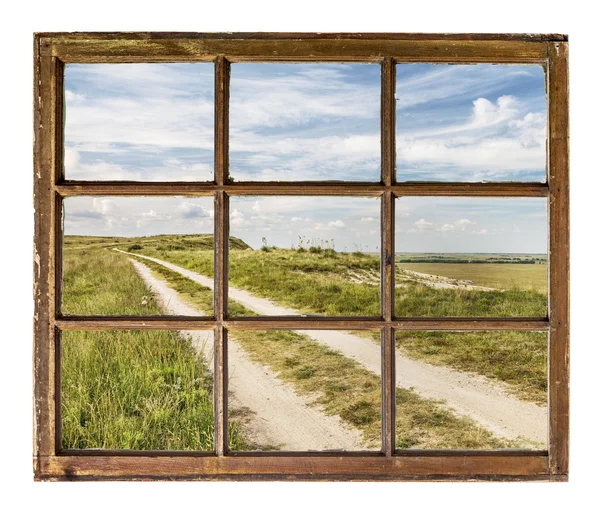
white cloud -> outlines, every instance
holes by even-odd
[[[486,229],[479,229],[481,230],[471,232],[476,235],[486,235],[488,234],[488,230]]]
[[[329,231],[345,227],[345,223],[343,221],[339,220],[334,220],[336,221],[330,221],[326,223],[315,223],[313,227],[313,230],[318,231]]]
[[[93,209],[103,214],[114,214],[118,211],[118,207],[114,200],[107,198],[93,198]]]
[[[440,231],[453,231],[457,228],[454,225],[450,224],[443,224],[440,229]]]
[[[230,217],[230,219],[231,225],[236,226],[244,226],[248,224],[243,213],[240,211],[236,209],[235,209],[231,212]]]
[[[79,94],[69,90],[65,90],[65,100],[70,103],[75,105],[80,104],[81,104],[85,101],[85,97],[83,94]]]
[[[361,223],[372,223],[376,222],[376,219],[373,217],[362,217],[360,220]]]
[[[188,201],[183,201],[177,208],[178,213],[182,218],[187,219],[209,218],[212,217],[211,213],[201,205],[197,203],[192,202]]]
[[[416,227],[420,230],[425,230],[433,228],[434,224],[425,220],[425,219],[422,218],[420,219],[414,223]]]
[[[139,218],[136,222],[136,226],[140,227],[149,222],[163,221],[171,219],[171,215],[166,213],[162,214],[163,213],[158,213],[154,210],[150,210],[147,212],[143,212],[138,214]]]
[[[543,177],[546,154],[546,115],[541,112],[532,112],[514,96],[505,95],[497,98],[495,102],[483,97],[475,99],[469,119],[455,119],[453,123],[439,127],[418,130],[397,134],[397,152],[400,176],[404,173],[420,173],[426,178],[449,180],[484,180],[505,179],[529,172]]]

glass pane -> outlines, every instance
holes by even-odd
[[[67,331],[62,333],[61,360],[62,446],[66,449],[92,449],[181,450],[214,451],[213,381],[212,372],[213,333],[204,331]]]
[[[172,197],[159,198],[141,197],[72,197],[64,200],[63,313],[85,315],[211,315],[213,311],[213,278],[201,277],[181,267],[181,262],[190,259],[206,261],[205,273],[213,276],[213,198],[194,198]],[[191,286],[195,292],[193,298],[186,293]]]
[[[230,176],[236,181],[293,180],[335,180],[380,181],[380,66],[375,64],[233,64],[231,70],[230,143]]]
[[[547,113],[544,69],[538,65],[497,65],[487,64],[467,65],[397,64],[396,113],[397,181],[545,181]]]
[[[397,449],[500,449],[504,448],[545,449],[547,445],[548,415],[547,408],[547,377],[548,333],[515,331],[465,332],[400,332],[396,332],[396,375],[398,388],[397,407]]]
[[[547,250],[548,244],[546,198],[468,198],[407,197],[397,200],[396,208],[396,316],[445,316],[474,317],[481,316],[508,317],[512,316],[545,317],[547,306]]]
[[[380,316],[380,202],[379,198],[333,197],[287,197],[232,197],[230,204],[230,230],[232,237],[230,245],[229,288],[229,310],[232,315],[302,315],[306,314],[336,316]]]
[[[381,450],[381,374],[379,332],[304,331],[234,331],[229,334],[228,356],[229,360],[229,420],[234,424],[229,426],[229,432],[244,440],[246,444],[243,450],[306,451]]]
[[[213,150],[214,86],[213,63],[178,63],[174,64],[70,64],[66,66],[64,79],[65,97],[65,147],[64,162],[66,179],[81,180],[178,181],[208,181],[213,179]]]

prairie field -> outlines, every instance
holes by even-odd
[[[212,390],[212,371],[203,357],[195,352],[186,337],[175,331],[132,331],[66,331],[61,336],[61,361],[62,443],[64,448],[75,449],[101,448],[106,449],[171,450],[179,449],[213,451],[214,421]],[[162,315],[162,310],[127,258],[104,248],[114,239],[78,238],[66,237],[64,253],[63,312],[84,315]],[[230,437],[233,448],[245,447],[236,427],[232,423]]]
[[[548,286],[547,265],[545,262],[538,265],[522,264],[503,264],[491,263],[475,264],[469,263],[465,264],[453,263],[398,263],[400,268],[421,273],[448,277],[458,280],[469,280],[475,285],[500,289],[507,289],[518,288],[528,290],[534,290],[544,295],[547,294]]]
[[[212,370],[203,355],[196,352],[185,334],[174,331],[118,331],[110,332],[68,332],[63,335],[62,372],[63,447],[72,448],[187,449],[212,451],[213,435]],[[66,236],[64,243],[63,313],[81,315],[162,315],[168,313],[155,292],[136,271],[133,262],[148,268],[153,278],[166,284],[181,300],[206,316],[213,312],[213,291],[176,270],[181,268],[211,279],[214,271],[213,240],[211,235],[159,235],[133,238]],[[361,252],[345,253],[322,247],[287,249],[266,246],[254,251],[242,239],[230,238],[230,286],[303,314],[339,316],[379,316],[380,265],[378,256]],[[233,331],[229,335],[254,364],[265,366],[298,395],[358,433],[365,447],[377,447],[381,430],[381,383],[379,375],[339,350],[329,347],[303,331]],[[397,263],[396,315],[415,316],[545,316],[546,298],[540,277],[546,268],[546,263],[401,263]],[[546,333],[514,332],[397,332],[397,352],[404,357],[488,378],[501,384],[519,399],[545,405],[547,342]],[[397,387],[397,447],[486,448],[522,447],[525,442],[496,435],[469,418],[445,407],[443,402],[422,396],[413,389]],[[229,444],[232,449],[278,449],[279,445],[260,443],[245,433],[248,411],[230,406]],[[230,316],[257,316],[262,312],[229,296]],[[378,331],[351,332],[374,346],[380,343]],[[509,275],[527,276],[512,280]]]

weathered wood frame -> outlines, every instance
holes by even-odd
[[[34,475],[38,480],[107,479],[235,479],[404,480],[425,479],[566,480],[568,475],[569,386],[569,230],[568,131],[568,45],[566,35],[475,34],[267,34],[125,33],[48,33],[34,36],[34,172],[35,232],[34,263],[34,364],[35,386],[34,431]],[[227,330],[240,329],[295,329],[379,329],[382,333],[383,428],[381,453],[232,453],[227,451]],[[60,332],[83,329],[214,329],[216,337],[215,380],[215,453],[124,451],[65,451],[60,448]],[[228,238],[228,197],[240,195],[302,195],[381,196],[382,238],[382,309],[380,318],[304,318],[288,317],[232,318],[227,314]],[[399,196],[548,197],[549,208],[549,306],[546,318],[394,318],[394,200]],[[209,318],[159,317],[94,317],[64,316],[60,312],[62,247],[62,198],[81,195],[165,195],[214,196],[215,204],[215,316]],[[394,331],[411,330],[540,330],[549,332],[549,443],[547,451],[395,451],[394,415],[395,406]],[[316,182],[228,183],[228,105],[230,63],[247,61],[335,61],[380,63],[382,71],[381,122],[381,181],[377,183]],[[395,178],[395,64],[405,62],[467,63],[538,63],[546,68],[549,113],[547,183],[396,183]],[[121,62],[215,62],[215,182],[208,183],[75,182],[63,177],[63,71],[65,63],[116,63]]]

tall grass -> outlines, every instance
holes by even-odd
[[[203,361],[194,351],[189,341],[182,339],[175,331],[126,331],[80,332],[64,332],[62,339],[62,386],[63,446],[67,448],[95,448],[152,450],[167,449],[189,449],[207,451],[213,450],[212,378]]]
[[[158,315],[162,313],[157,304],[151,299],[151,295],[143,281],[137,274],[128,258],[112,250],[99,248],[89,249],[65,249],[64,253],[63,274],[63,298],[62,309],[63,313],[83,315]]]
[[[62,443],[64,448],[150,449],[155,450],[177,449],[213,451],[214,423],[212,377],[205,361],[177,331],[73,331],[62,333],[61,383],[62,417]],[[64,262],[63,309],[67,313],[106,315],[159,315],[162,311],[126,256],[107,249],[93,248],[89,249],[66,249]],[[230,443],[233,448],[245,448],[237,424],[231,426]]]
[[[270,248],[268,252],[234,249],[230,251],[229,272],[231,284],[305,313],[334,316],[380,316],[380,287],[374,282],[356,283],[349,278],[348,272],[368,272],[377,277],[379,272],[379,257],[361,253],[340,253],[330,250],[314,253],[305,251]],[[439,289],[419,284],[406,283],[396,289],[396,316],[499,316],[546,316],[547,295],[535,290],[523,290],[516,288],[489,291],[458,289]],[[153,244],[145,246],[138,252],[163,259],[207,276],[213,276],[213,251],[168,250],[159,251]]]
[[[397,316],[475,317],[504,317],[521,316],[544,317],[546,313],[546,296],[534,290],[522,290],[515,288],[507,290],[493,290],[439,289],[419,284],[407,284],[396,289],[396,296],[395,311]]]

